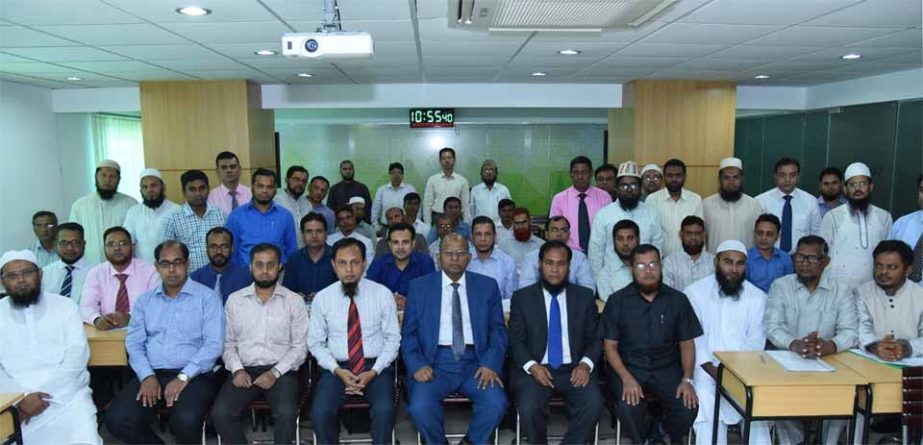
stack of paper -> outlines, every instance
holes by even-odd
[[[793,372],[834,372],[835,368],[818,358],[804,358],[795,352],[782,350],[777,350],[773,351],[765,351],[768,355],[782,366],[785,370]]]
[[[856,348],[849,351],[879,363],[901,367],[910,366],[923,366],[923,357],[915,357],[907,358],[891,362],[883,360],[873,354],[861,349]]]

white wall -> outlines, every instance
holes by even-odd
[[[61,178],[63,202],[68,206],[78,198],[93,191],[94,185],[93,181],[95,169],[93,162],[94,143],[93,138],[92,113],[56,113],[56,133],[59,150],[62,174]],[[68,214],[62,217],[67,218]]]
[[[37,210],[50,210],[56,213],[60,220],[66,220],[69,211],[62,196],[61,165],[56,136],[56,122],[51,103],[51,90],[0,80],[0,192],[0,207],[2,214],[0,221],[0,251],[23,248],[29,245],[34,239],[31,224],[31,217]]]

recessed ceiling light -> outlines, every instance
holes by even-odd
[[[761,74],[755,76],[754,79],[761,80],[769,79],[771,77],[768,75]]]
[[[861,54],[857,53],[851,53],[841,56],[840,58],[844,60],[853,60],[858,59],[862,57]]]
[[[535,72],[531,73],[531,76],[536,77],[542,77],[547,76],[547,74],[543,72]]]
[[[211,10],[203,8],[196,6],[189,6],[185,7],[176,9],[176,12],[184,15],[191,16],[202,16],[210,14]]]
[[[572,49],[564,49],[557,52],[561,55],[577,55],[581,53],[581,51]]]
[[[261,56],[268,56],[277,55],[276,51],[265,49],[260,49],[262,50],[255,51],[254,55],[255,54]]]
[[[83,79],[83,78],[75,76],[66,77],[66,80],[71,81],[82,81]]]
[[[297,77],[308,78],[310,78],[314,76],[314,74],[308,73],[299,73],[298,72]]]

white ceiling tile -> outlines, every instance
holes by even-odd
[[[832,69],[821,71],[827,73],[843,73],[852,74],[871,75],[905,70],[918,67],[914,64],[910,63],[899,63],[877,62],[875,63],[865,63],[855,64],[848,66],[843,66]]]
[[[736,44],[751,40],[771,33],[780,29],[782,26],[772,25],[709,25],[686,23],[673,23],[649,35],[640,41],[644,43],[684,43],[707,44]]]
[[[820,46],[829,47],[846,45],[893,32],[893,30],[884,28],[858,28],[830,27],[802,26],[796,26],[781,30],[763,37],[747,42],[752,45],[782,45],[805,46]]]
[[[289,21],[314,21],[319,26],[324,18],[324,0],[301,0],[297,1],[287,0],[262,0],[262,3],[266,5],[269,9],[284,20]]]
[[[349,20],[343,19],[342,26],[344,31],[363,32],[367,32],[371,34],[374,41],[378,42],[401,41],[410,42],[414,42],[414,37],[412,25],[410,19],[392,20]],[[300,27],[292,25],[299,29]]]
[[[152,62],[159,66],[167,68],[172,70],[176,70],[185,72],[194,70],[198,71],[209,70],[240,70],[247,69],[247,67],[234,60],[221,57],[213,56],[215,57],[190,59],[160,60]]]
[[[198,23],[221,22],[243,22],[275,20],[273,16],[257,2],[252,0],[197,0],[193,1],[185,0],[102,0],[105,2],[151,22],[160,23]],[[192,17],[177,13],[176,9],[183,7],[190,6],[190,4],[211,10],[211,14],[197,17]]]
[[[52,64],[36,62],[9,62],[0,66],[0,70],[10,73],[19,74],[61,74],[62,79],[68,75],[77,75],[81,70]]]
[[[67,25],[39,26],[37,29],[84,43],[90,45],[121,45],[144,44],[164,44],[189,43],[185,39],[155,26],[146,24],[130,24],[128,25]]]
[[[140,23],[141,20],[97,0],[2,0],[0,4],[0,15],[7,21],[28,25],[77,24],[117,24]]]
[[[265,21],[259,22],[209,23],[166,23],[161,26],[189,39],[207,44],[218,43],[240,43],[281,41],[282,35],[291,31],[278,21]]]
[[[160,60],[186,58],[193,59],[203,57],[214,57],[215,53],[196,44],[153,44],[151,45],[124,45],[100,46],[100,48],[115,52],[127,57],[136,59],[153,61]]]
[[[651,69],[630,69],[596,66],[581,71],[575,74],[575,77],[584,78],[633,78],[642,77],[655,71]]]
[[[240,58],[234,59],[240,62],[255,68],[261,69],[287,69],[294,70],[320,66],[329,67],[329,62],[313,61],[309,61],[302,59],[293,59],[280,56],[272,56],[270,57],[262,57]]]
[[[913,63],[919,65],[923,64],[923,54],[919,51],[911,51],[900,55],[897,55],[880,59],[881,62]]]
[[[827,26],[883,27],[896,28],[920,26],[923,13],[920,0],[868,0],[826,15],[805,23],[806,25]]]
[[[15,62],[30,62],[30,60],[10,54],[0,53],[0,64],[4,63]],[[0,69],[2,69],[2,65],[0,65]],[[6,51],[10,51],[7,48]]]
[[[101,73],[108,73],[129,72],[140,71],[151,68],[157,68],[150,64],[138,61],[104,61],[102,62],[71,62],[63,64],[69,67],[89,71]]]
[[[410,19],[410,6],[412,2],[405,0],[351,0],[339,2],[339,7],[341,19],[345,21],[358,20],[375,20]],[[438,2],[438,0],[424,0],[424,2],[433,1]]]
[[[331,60],[329,63],[339,66],[345,66],[362,68],[387,67],[399,67],[411,65],[414,66],[418,65],[418,60],[414,55],[413,57],[399,58],[395,57],[391,58],[353,59]]]
[[[704,56],[727,47],[729,45],[719,44],[676,44],[654,43],[638,43],[622,49],[617,52],[615,56],[634,57],[656,57],[679,58],[687,58]]]
[[[498,42],[472,42],[463,44],[447,45],[443,42],[438,42],[422,41],[422,52],[424,57],[433,56],[452,56],[491,57],[501,57],[499,56],[511,57],[520,47],[518,43]]]
[[[816,61],[795,60],[791,61],[784,61],[763,66],[759,69],[769,75],[779,74],[794,75],[824,69],[836,67],[843,60],[828,60]]]
[[[671,22],[686,16],[700,8],[712,0],[680,0],[675,2],[662,12],[653,18],[658,21]]]
[[[41,32],[19,26],[0,26],[0,48],[30,47],[53,46],[74,46],[80,44],[67,40]]]
[[[585,67],[579,66],[572,66],[566,67],[562,66],[524,65],[517,65],[515,66],[511,66],[504,70],[504,73],[511,73],[524,76],[528,76],[535,72],[542,72],[552,77],[556,77],[569,76],[575,74]]]
[[[692,70],[672,69],[652,73],[643,77],[646,79],[668,79],[705,80],[735,80],[740,74],[721,71]]]
[[[125,87],[134,87],[138,85],[138,83],[134,81],[122,80],[110,79],[105,80],[87,81],[80,81],[79,84],[84,87],[95,88],[102,88]]]
[[[416,1],[417,15],[418,19],[444,18],[448,16],[448,2],[435,0],[437,1]]]
[[[598,66],[613,68],[652,69],[663,69],[671,67],[689,60],[688,58],[653,58],[625,57],[620,55],[610,57],[599,62]]]
[[[198,78],[191,76],[185,74],[169,70],[155,68],[152,68],[141,71],[131,72],[123,72],[118,74],[118,77],[134,81],[147,81],[170,80],[194,80]]]
[[[794,0],[715,0],[679,20],[680,22],[718,24],[778,25],[791,25],[820,16],[857,2],[861,0],[832,0],[816,1]]]
[[[842,47],[826,49],[793,59],[794,60],[832,60],[837,61],[844,65],[866,62],[892,56],[903,54],[909,52],[915,52],[919,53],[919,51],[911,48],[868,47],[860,46],[844,46]],[[843,60],[839,57],[852,53],[862,54],[862,58],[857,60]]]
[[[758,59],[776,61],[805,55],[825,49],[822,47],[798,46],[773,46],[751,45],[738,45],[712,54],[711,57],[728,58],[741,58]]]
[[[444,18],[424,19],[419,20],[419,26],[420,38],[423,43],[438,42],[449,43],[459,46],[468,45],[475,42],[502,42],[522,44],[531,34],[530,32],[491,32],[480,30],[474,30],[468,31],[449,28],[447,24],[447,19],[443,17]]]
[[[532,39],[527,43],[522,52],[520,52],[520,56],[539,57],[556,57],[567,60],[578,60],[586,58],[595,59],[607,56],[626,45],[625,43],[611,42],[577,41],[561,40],[563,41],[553,41]],[[558,55],[558,50],[571,49],[581,51],[579,55],[565,56]]]
[[[736,58],[732,59],[711,57],[706,58],[699,58],[688,61],[675,67],[675,69],[710,70],[749,70],[766,64],[765,61],[760,60]]]
[[[923,30],[917,28],[900,31],[880,37],[870,39],[860,42],[861,45],[866,46],[903,47],[918,48],[923,48]]]
[[[549,56],[543,57],[532,57],[521,54],[516,57],[509,63],[513,66],[531,65],[540,66],[569,67],[567,66],[583,67],[593,63],[599,60],[599,58],[578,58],[558,56],[554,57]]]
[[[9,53],[32,59],[49,62],[85,62],[106,61],[125,60],[125,57],[90,47],[79,47],[72,46],[68,47],[43,47],[21,48],[12,48],[5,50]]]
[[[502,66],[509,62],[509,57],[481,57],[474,59],[470,57],[460,56],[425,56],[423,62],[425,66],[453,66],[462,67],[476,65],[490,65]]]
[[[30,85],[51,88],[60,88],[66,85],[65,80],[57,81],[49,81],[41,78],[25,75],[21,75],[12,73],[8,73],[0,71],[0,80],[15,82]]]
[[[276,51],[279,54],[281,54],[281,35],[279,39],[260,42],[230,43],[218,43],[206,44],[207,47],[229,57],[236,58],[275,57],[277,56],[257,56],[254,52],[265,49]]]
[[[262,77],[266,75],[258,71],[247,69],[241,69],[237,70],[207,70],[185,71],[188,74],[196,76],[205,79],[248,79],[252,77]]]

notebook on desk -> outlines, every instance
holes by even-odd
[[[831,366],[823,360],[819,358],[804,358],[792,351],[776,350],[774,351],[766,351],[765,353],[782,366],[786,371],[795,372],[834,372],[835,368]]]

